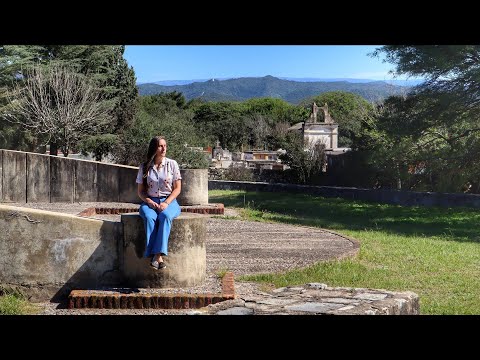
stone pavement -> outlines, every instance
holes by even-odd
[[[260,292],[254,295],[224,301],[208,306],[203,311],[190,311],[191,314],[199,314],[206,313],[214,315],[419,315],[419,296],[412,292],[394,292],[383,290],[341,287],[330,287],[322,283],[309,283],[304,285],[279,288],[269,292]]]
[[[419,298],[414,292],[396,292],[364,288],[330,287],[322,283],[309,283],[304,285],[284,287],[267,291],[259,291],[257,287],[243,294],[235,294],[233,273],[227,272],[222,280],[222,292],[217,294],[172,294],[146,293],[140,290],[131,293],[106,291],[84,290],[74,290],[69,297],[69,310],[74,311],[82,307],[85,314],[101,311],[121,312],[128,313],[142,311],[142,314],[155,314],[160,308],[165,313],[193,315],[415,315],[419,314]]]

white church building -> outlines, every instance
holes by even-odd
[[[307,148],[311,148],[318,141],[325,144],[325,149],[327,154],[336,154],[343,153],[351,149],[348,148],[338,148],[338,124],[334,122],[334,121],[329,113],[327,104],[319,108],[315,102],[312,104],[312,112],[309,119],[303,122],[298,123],[289,128],[289,130],[294,130],[301,131],[304,139],[305,139]],[[319,120],[318,116],[319,110],[322,110],[321,117]]]

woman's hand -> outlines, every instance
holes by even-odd
[[[165,201],[158,204],[158,209],[161,211],[165,210],[168,206],[169,204]]]
[[[159,208],[157,203],[156,203],[152,200],[149,198],[146,199],[146,203],[151,209],[155,209],[154,210]]]

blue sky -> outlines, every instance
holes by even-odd
[[[393,66],[378,59],[366,55],[381,46],[345,45],[280,45],[207,45],[127,45],[124,56],[130,66],[134,68],[138,83],[162,81],[167,80],[185,80],[219,78],[258,77],[269,75],[277,77],[310,78],[349,78],[383,80],[389,80],[393,77],[387,73]]]

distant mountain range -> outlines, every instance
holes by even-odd
[[[383,81],[389,84],[404,86],[414,86],[420,84],[423,80],[419,79],[405,80],[377,80],[369,79],[347,78],[303,78],[281,77],[276,77],[280,79],[302,82],[331,82],[344,81],[354,83],[365,83],[372,82]],[[148,83],[137,83],[137,85],[148,84],[155,84],[167,86],[178,85],[184,85],[196,82],[205,82],[212,79],[210,78],[208,79],[202,79],[180,80],[166,80]],[[228,80],[234,78],[215,78],[215,80]]]
[[[279,98],[296,105],[307,98],[329,91],[346,91],[358,94],[369,101],[379,101],[391,95],[403,94],[408,92],[410,86],[417,85],[421,80],[394,80],[390,82],[364,79],[327,79],[305,78],[300,79],[288,78],[279,78],[271,76],[263,77],[247,77],[231,79],[217,79],[179,80],[161,81],[154,83],[146,83],[138,85],[140,95],[151,95],[163,92],[170,92],[175,91],[183,93],[187,100],[198,98],[214,101],[241,101],[253,98],[266,97]],[[402,87],[398,84],[407,85]]]

